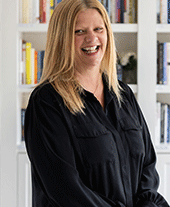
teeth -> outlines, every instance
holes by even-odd
[[[93,51],[91,50],[96,50],[97,48],[97,46],[93,46],[95,47],[87,47],[82,49],[89,51],[90,50]]]
[[[93,53],[97,51],[98,47],[99,46],[95,46],[93,47],[89,47],[83,48],[81,49],[87,53]]]

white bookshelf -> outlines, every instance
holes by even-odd
[[[30,93],[33,89],[35,85],[19,85],[18,78],[19,58],[19,38],[21,37],[27,41],[32,42],[35,48],[40,50],[45,49],[46,37],[46,33],[48,28],[48,24],[19,24],[19,0],[8,0],[4,1],[0,0],[0,12],[3,18],[2,25],[0,20],[0,43],[2,41],[2,58],[0,58],[0,65],[2,69],[0,72],[0,113],[1,117],[0,124],[0,129],[4,129],[0,133],[0,147],[1,159],[0,164],[1,178],[0,182],[1,190],[0,206],[3,207],[9,206],[18,207],[21,198],[20,195],[20,189],[22,185],[19,182],[19,188],[18,188],[20,165],[17,163],[27,162],[23,155],[26,156],[25,143],[20,141],[21,136],[20,119],[21,97],[23,93]],[[157,67],[156,63],[157,57],[156,45],[157,39],[161,40],[170,41],[170,25],[166,25],[156,24],[156,0],[148,1],[138,0],[138,24],[112,24],[112,29],[115,36],[116,47],[120,53],[126,51],[132,51],[137,53],[138,61],[138,66],[137,85],[130,85],[135,94],[143,112],[149,127],[154,144],[155,142],[155,121],[156,101],[159,99],[163,101],[170,100],[170,86],[156,85],[156,73]],[[170,146],[155,146],[158,156],[158,167],[163,166],[159,164],[164,162],[164,153],[170,160]],[[25,201],[25,207],[28,206],[30,201]],[[29,172],[26,170],[22,169],[23,174]],[[21,155],[22,158],[17,159]],[[26,192],[30,192],[28,188]],[[163,177],[162,171],[160,171]],[[24,183],[23,186],[25,190]]]

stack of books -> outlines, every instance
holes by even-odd
[[[40,51],[35,50],[35,48],[33,48],[31,43],[24,40],[21,40],[21,44],[20,61],[19,79],[19,83],[20,85],[27,84],[31,84],[33,85],[39,83],[42,74],[44,57],[45,52],[44,50]]]
[[[170,105],[164,103],[158,102],[157,101],[156,108],[156,126],[155,130],[156,140],[156,145],[158,146],[162,144],[166,145],[169,144],[170,144]]]
[[[25,24],[46,23],[48,23],[53,12],[55,8],[61,1],[62,0],[20,0],[20,13],[19,22]],[[105,7],[107,11],[112,23],[137,23],[137,0],[99,0]]]
[[[108,12],[110,19],[112,23],[137,23],[137,0],[99,0],[105,7]]]
[[[157,84],[170,85],[170,42],[168,42],[160,43],[158,40],[157,43]]]
[[[55,7],[62,1],[60,0],[20,0],[20,7],[19,22],[25,24],[45,23],[48,23],[51,16],[53,12]]]
[[[157,23],[166,24],[170,23],[170,0],[157,0]]]

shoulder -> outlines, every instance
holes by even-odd
[[[134,98],[134,94],[131,88],[126,84],[121,81],[119,81],[119,84],[121,88],[121,93],[123,100],[126,99],[130,99],[130,100]]]
[[[54,88],[51,83],[47,82],[45,83],[44,83],[36,87],[32,92],[30,96],[29,103],[35,102],[40,103],[40,102],[44,102],[48,104],[51,104],[55,102],[56,104],[56,102],[60,103],[62,102],[62,98],[61,97]]]

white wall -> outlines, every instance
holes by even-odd
[[[0,155],[0,170],[1,182],[0,189],[1,187],[0,207],[16,207],[16,197],[17,199],[16,191],[16,177],[17,179],[16,170],[17,165],[16,162],[16,86],[16,69],[16,62],[17,58],[16,53],[17,53],[16,48],[16,28],[17,10],[16,5],[17,7],[16,1],[12,0],[1,0],[1,17],[3,17],[1,23],[1,47],[2,51],[1,66],[0,81],[1,85],[0,90],[0,97],[1,107],[0,114],[1,118],[0,139],[0,148],[1,146]]]

